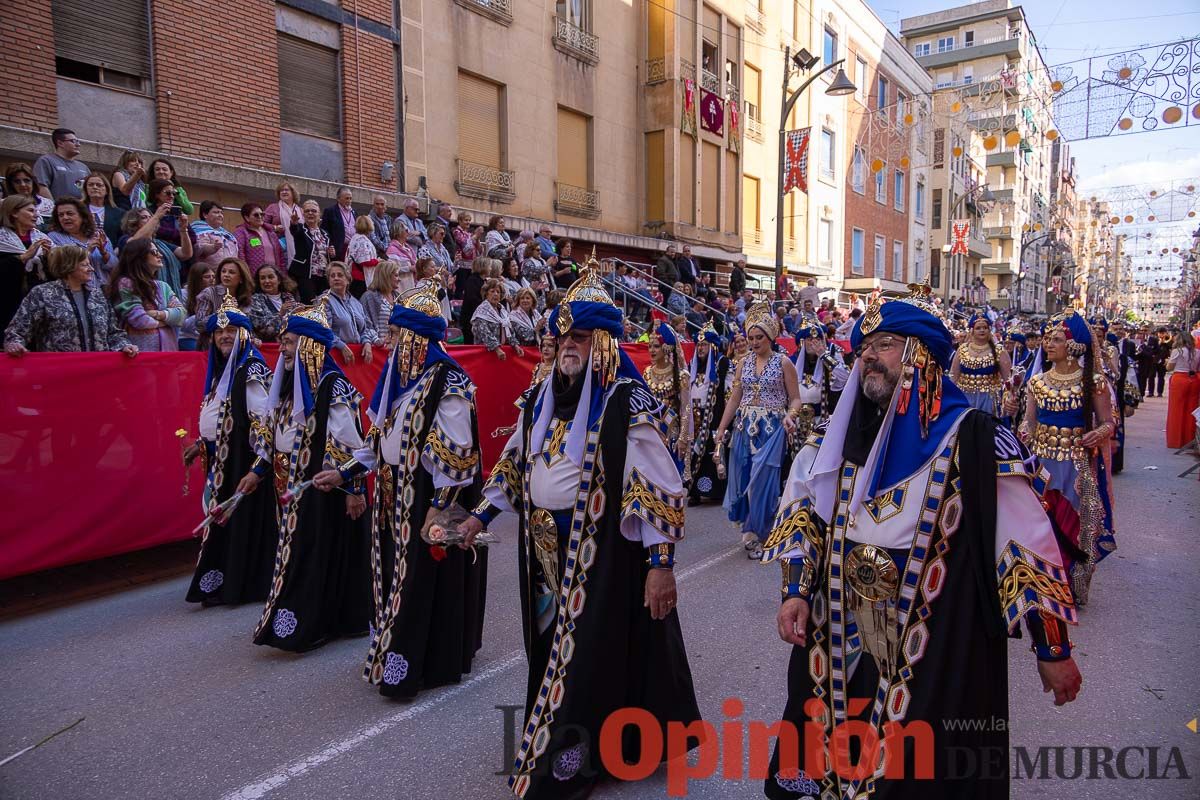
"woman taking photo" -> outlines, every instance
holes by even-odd
[[[191,215],[195,213],[195,208],[188,198],[186,191],[177,178],[173,165],[166,158],[158,158],[151,162],[146,171],[151,181],[158,180],[168,181],[176,189],[175,196],[175,203],[180,206],[184,214]],[[148,201],[155,194],[152,190],[148,194]]]
[[[235,239],[239,258],[246,263],[253,275],[264,265],[282,268],[283,263],[283,252],[273,228],[264,224],[264,212],[257,203],[245,203],[240,210],[243,222],[235,231]]]
[[[169,211],[168,207],[160,205],[153,214],[145,208],[136,209],[126,212],[122,220],[121,227],[122,234],[118,246],[118,252],[130,241],[144,238],[151,241],[158,250],[163,260],[157,279],[166,282],[177,295],[182,295],[181,278],[183,271],[182,264],[193,257],[192,236],[183,237],[180,246],[175,246],[154,236],[162,219]]]
[[[298,303],[295,297],[295,284],[276,267],[271,265],[263,265],[254,276],[256,290],[252,297],[249,315],[255,337],[264,342],[276,342],[286,317]]]
[[[118,263],[115,249],[102,230],[98,230],[94,219],[85,204],[77,198],[63,197],[56,201],[52,220],[48,234],[53,246],[74,245],[86,248],[96,273],[96,280],[100,286],[107,285],[109,276]]]
[[[211,200],[204,200],[200,206],[200,219],[191,224],[191,230],[195,238],[194,249],[196,264],[209,264],[216,266],[227,259],[238,258],[238,243],[235,234],[224,227],[224,212],[219,204]]]
[[[503,286],[498,279],[489,279],[483,287],[484,301],[474,311],[471,318],[471,327],[475,343],[483,346],[500,360],[506,360],[506,355],[502,348],[505,345],[512,345],[518,358],[523,356],[523,350],[514,338],[508,312],[503,303]]]
[[[392,310],[402,292],[399,288],[400,266],[397,261],[382,261],[374,273],[372,284],[360,300],[369,322],[374,329],[379,340],[383,342],[387,340],[390,332],[389,323]]]
[[[126,210],[145,207],[147,182],[146,173],[141,157],[136,151],[126,150],[119,158],[117,169],[113,172],[111,182],[113,190],[113,199],[117,207]]]
[[[197,335],[197,350],[207,350],[210,336],[206,330],[208,318],[217,312],[221,306],[226,292],[231,293],[236,297],[239,310],[245,315],[249,315],[254,287],[253,279],[246,264],[237,258],[226,258],[217,266],[217,284],[203,290],[197,299],[194,312]]]
[[[536,307],[536,296],[530,288],[523,288],[516,293],[509,316],[512,333],[516,343],[525,346],[532,346],[537,344],[544,324],[544,318]]]
[[[1193,413],[1200,402],[1200,350],[1196,346],[1194,338],[1186,331],[1180,331],[1174,336],[1171,352],[1166,361],[1166,368],[1169,373],[1166,433],[1167,446],[1176,449],[1194,444],[1196,435],[1196,424]]]
[[[299,194],[291,183],[283,182],[278,185],[275,192],[277,200],[265,209],[263,223],[270,228],[280,240],[284,258],[280,263],[281,269],[291,262],[295,251],[291,231],[291,225],[302,223],[303,217],[301,202]]]
[[[746,339],[749,350],[737,367],[732,390],[714,437],[716,444],[713,457],[715,464],[721,464],[726,431],[732,427],[733,433],[729,448],[727,484],[724,506],[731,522],[741,526],[744,546],[750,559],[761,558],[762,542],[770,533],[786,473],[781,471],[787,436],[795,429],[801,406],[796,370],[790,359],[773,347],[780,328],[767,302],[752,305],[746,314]]]
[[[143,352],[172,352],[178,350],[178,331],[185,319],[186,309],[179,298],[166,283],[154,277],[160,272],[162,256],[152,242],[146,239],[138,239],[127,243],[123,249],[106,291],[109,300],[130,341]]]
[[[188,214],[192,213],[178,202],[176,187],[168,181],[155,179],[149,184],[147,208],[154,214],[160,207],[165,209],[159,219],[155,237],[168,243],[173,247],[181,247],[183,238],[192,238],[193,252],[195,244],[195,234],[187,225]]]
[[[37,277],[42,271],[44,257],[50,252],[52,245],[48,237],[37,229],[37,206],[31,194],[17,194],[6,197],[0,204],[0,331],[9,324],[30,287],[37,282]]]
[[[353,363],[355,358],[349,344],[362,344],[362,356],[364,364],[370,364],[373,358],[372,345],[380,342],[374,326],[370,322],[362,305],[349,291],[350,281],[349,268],[342,262],[335,261],[328,267],[327,276],[329,288],[321,297],[327,299],[331,330],[335,335],[333,346],[340,351],[347,364]]]
[[[310,303],[328,287],[326,276],[327,267],[335,252],[327,233],[320,227],[321,211],[319,204],[314,200],[306,200],[302,205],[303,222],[291,224],[294,247],[294,254],[288,268],[288,274],[297,285],[301,302]]]

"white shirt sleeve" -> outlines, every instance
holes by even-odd
[[[363,449],[364,442],[354,413],[350,406],[344,403],[335,403],[329,407],[328,436],[332,438],[339,448],[347,452],[353,453]],[[334,468],[342,468],[343,464],[334,462],[327,457],[327,466]]]
[[[625,466],[624,485],[627,498],[634,491],[648,491],[655,499],[650,503],[623,503],[620,532],[630,541],[640,541],[645,547],[678,541],[682,536],[684,490],[679,472],[662,436],[656,428],[648,424],[636,424],[629,429]],[[664,519],[662,514],[656,514],[654,505],[665,511],[672,518]]]
[[[441,399],[437,409],[431,435],[440,437],[445,444],[460,451],[476,454],[474,469],[466,470],[466,474],[456,478],[450,476],[424,451],[421,458],[422,465],[432,476],[435,489],[464,486],[470,483],[478,471],[478,453],[471,424],[471,407],[465,398],[458,396],[449,396]]]

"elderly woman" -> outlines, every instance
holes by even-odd
[[[195,324],[197,332],[197,350],[207,350],[210,337],[206,330],[208,318],[217,312],[221,306],[226,293],[232,293],[236,297],[239,310],[245,315],[249,315],[254,287],[253,279],[247,266],[238,258],[226,258],[217,266],[217,283],[201,292],[195,304]]]
[[[392,226],[390,231],[391,239],[386,251],[386,258],[397,264],[399,273],[397,280],[397,286],[400,292],[406,292],[414,288],[416,281],[416,264],[418,260],[417,250],[407,240],[408,230],[403,223],[397,220]]]
[[[200,219],[192,223],[190,227],[195,239],[194,249],[196,264],[209,263],[217,266],[226,259],[239,257],[237,236],[224,227],[224,212],[219,204],[211,200],[204,200],[200,206]]]
[[[294,256],[295,247],[291,232],[291,225],[301,223],[303,216],[300,195],[291,183],[286,181],[276,186],[276,202],[270,204],[264,211],[263,223],[270,228],[281,241],[283,252],[283,261],[279,264],[284,270]]]
[[[421,258],[417,261],[416,272],[417,279],[415,289],[435,282],[438,286],[437,293],[442,309],[442,314],[449,324],[452,314],[449,299],[449,294],[445,288],[445,275],[437,268],[432,259],[428,258]]]
[[[327,300],[331,329],[335,335],[333,346],[340,350],[347,363],[354,363],[354,354],[348,345],[361,343],[363,363],[370,364],[373,358],[372,345],[380,343],[380,338],[359,300],[350,293],[350,271],[346,264],[336,261],[330,264],[327,273],[329,288],[321,297]]]
[[[504,263],[502,267],[502,274],[501,279],[504,285],[506,296],[511,302],[522,289],[531,289],[529,282],[521,275],[521,266],[515,259]]]
[[[67,352],[120,351],[131,357],[137,354],[138,348],[129,341],[101,290],[89,285],[95,273],[87,251],[75,245],[64,245],[51,251],[48,257],[46,271],[51,281],[33,288],[21,303],[5,334],[5,348],[9,355],[20,358],[27,352]]]
[[[177,178],[175,169],[169,160],[162,158],[157,158],[151,162],[146,171],[151,181],[158,180],[168,181],[175,189],[175,203],[180,206],[184,214],[191,215],[195,213],[195,208],[188,198],[186,191]],[[148,206],[152,200],[153,192],[148,192],[147,199]]]
[[[691,288],[682,282],[676,282],[673,287],[673,290],[666,304],[667,311],[673,316],[680,315],[686,315],[689,310],[692,303],[692,298],[688,290]]]
[[[40,228],[53,214],[54,203],[50,198],[42,196],[38,191],[39,186],[34,175],[32,167],[22,162],[16,162],[9,165],[5,172],[4,189],[4,197],[23,194],[31,196],[34,200],[37,213],[37,224]]]
[[[510,236],[505,229],[505,223],[503,215],[494,215],[489,220],[485,237],[485,252],[488,257],[496,259],[508,258],[514,256],[514,245]]]
[[[113,189],[113,199],[116,206],[124,210],[146,207],[146,196],[147,174],[140,155],[134,150],[125,150],[119,158],[117,168],[112,174],[111,184]]]
[[[287,316],[297,304],[294,282],[277,267],[270,265],[263,265],[254,276],[256,290],[252,297],[249,315],[255,336],[262,342],[274,342],[278,340],[279,333]]]
[[[77,198],[63,197],[56,201],[53,215],[48,234],[53,246],[74,245],[83,247],[88,251],[100,285],[107,285],[109,275],[116,266],[117,260],[114,248],[102,231],[98,230],[94,219],[83,202]]]
[[[101,173],[93,172],[84,180],[84,201],[98,229],[102,231],[110,243],[116,243],[121,237],[121,224],[124,211],[115,204],[111,187],[107,179]]]
[[[428,241],[419,248],[418,256],[424,258],[431,258],[439,270],[443,273],[445,281],[448,285],[449,277],[454,269],[454,262],[444,244],[446,229],[439,223],[432,223],[427,227]]]
[[[509,314],[503,303],[504,292],[503,287],[499,280],[489,279],[483,288],[484,300],[474,311],[471,318],[471,327],[475,343],[483,346],[503,361],[507,357],[501,346],[508,344],[512,345],[518,357],[523,356],[523,350],[515,338],[511,326]]]
[[[526,249],[525,256],[521,261],[521,275],[527,281],[529,286],[539,293],[544,292],[554,287],[551,281],[551,266],[540,256],[540,251],[535,245]]]
[[[375,271],[371,285],[362,297],[361,302],[369,322],[382,342],[389,336],[389,319],[399,297],[403,292],[399,284],[401,272],[400,263],[393,261],[382,261]]]
[[[322,212],[316,200],[306,200],[302,205],[303,222],[292,224],[290,228],[295,248],[292,259],[288,267],[288,274],[296,282],[301,302],[309,303],[327,289],[326,271],[335,251],[326,232],[320,225]]]
[[[472,227],[472,215],[466,211],[459,211],[457,219],[458,223],[451,232],[456,246],[455,259],[456,274],[461,270],[469,271],[471,264],[475,258],[482,254],[482,248],[479,238],[475,234],[478,227]]]
[[[529,288],[523,288],[517,292],[512,304],[513,310],[509,313],[511,330],[516,344],[524,346],[532,346],[537,344],[541,330],[544,326],[544,318],[537,308],[537,300],[534,292]]]
[[[37,204],[31,194],[17,194],[6,197],[0,205],[0,327],[7,326],[27,292],[27,286],[35,281],[43,266],[43,258],[50,250],[52,245],[48,237],[37,229]]]
[[[186,313],[184,305],[168,284],[156,278],[160,270],[162,256],[153,243],[145,238],[126,243],[106,289],[106,293],[119,321],[123,325],[130,340],[140,351],[155,352],[178,351],[178,331],[185,319]]]
[[[374,224],[369,215],[363,215],[354,220],[355,232],[347,246],[346,255],[346,262],[351,269],[351,279],[350,292],[357,298],[361,298],[374,278],[380,259],[372,238],[375,228]]]
[[[254,275],[264,265],[283,267],[283,252],[273,228],[264,224],[264,212],[259,204],[251,202],[243,205],[240,210],[243,222],[235,231],[238,257],[243,260]]]
[[[471,273],[463,280],[458,283],[462,293],[462,302],[460,310],[460,320],[465,344],[474,344],[475,340],[472,330],[471,322],[474,312],[484,301],[483,289],[489,275],[494,259],[484,256],[475,259],[472,263]]]

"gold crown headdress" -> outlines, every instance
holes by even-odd
[[[431,317],[437,317],[442,315],[442,307],[438,292],[441,287],[439,281],[435,278],[420,286],[405,293],[399,300],[401,305],[406,308],[417,311]]]
[[[441,347],[441,342],[433,342],[411,330],[402,328],[396,342],[395,349],[397,373],[407,382],[417,378],[424,370],[430,346]],[[444,311],[438,294],[442,287],[440,282],[436,277],[401,296],[398,303],[404,308],[418,312],[432,318],[441,317]]]
[[[229,313],[234,312],[240,314],[242,313],[237,301],[236,295],[232,292],[227,290],[217,311],[216,326],[218,330],[228,327],[232,324],[229,318]],[[238,337],[240,341],[245,341],[249,336],[249,332],[244,328],[240,326],[236,326],[238,330]]]
[[[319,382],[327,350],[324,344],[310,337],[301,335],[297,347],[296,358],[307,373],[314,393]],[[327,295],[320,295],[311,306],[303,306],[293,311],[289,316],[316,322],[327,328],[331,327]]]
[[[590,302],[616,306],[605,287],[601,276],[605,268],[597,259],[594,246],[579,277],[568,289],[558,306],[557,328],[559,335],[566,334],[572,327],[574,322],[570,302]],[[592,366],[602,386],[608,386],[616,377],[620,363],[619,341],[607,331],[595,328],[592,332]]]
[[[770,303],[765,301],[760,301],[755,303],[747,310],[745,318],[745,328],[747,332],[752,327],[758,327],[766,333],[771,340],[778,338],[780,326],[772,311]]]

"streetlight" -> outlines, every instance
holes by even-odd
[[[803,48],[793,55],[789,45],[785,50],[782,102],[778,135],[777,199],[775,249],[775,283],[777,292],[782,281],[784,258],[783,226],[784,196],[783,192],[786,146],[786,132],[787,117],[800,96],[818,77],[837,68],[837,73],[824,93],[829,96],[842,96],[851,94],[857,89],[840,67],[845,59],[840,59],[826,66],[811,76],[793,93],[789,93],[789,84],[793,73],[806,73],[820,61],[820,57],[813,55]]]

